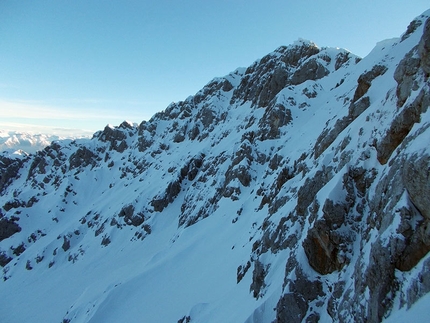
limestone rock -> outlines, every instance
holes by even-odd
[[[19,170],[22,166],[24,162],[25,161],[19,158],[11,158],[4,156],[0,155],[0,193],[18,176],[18,172]]]
[[[104,142],[110,142],[110,149],[113,149],[121,153],[128,147],[126,141],[127,136],[128,132],[133,135],[133,131],[129,131],[134,128],[127,122],[123,122],[119,127],[106,126],[103,131],[99,135],[99,139]]]
[[[181,190],[181,182],[182,182],[181,178],[178,178],[178,179],[172,182],[170,182],[162,196],[156,197],[151,201],[151,205],[153,206],[155,212],[156,211],[161,212],[168,204],[172,202],[179,193]]]
[[[421,59],[421,67],[428,77],[430,73],[430,19],[427,19],[425,23],[424,28],[423,35],[418,46],[418,53]]]
[[[394,151],[407,136],[415,123],[419,123],[420,119],[421,113],[425,112],[430,104],[430,96],[423,88],[412,103],[403,108],[396,116],[392,122],[390,127],[386,133],[377,144],[377,158],[381,164],[385,164],[388,160]]]
[[[394,78],[398,84],[396,91],[396,93],[398,100],[397,106],[399,107],[403,105],[410,94],[412,89],[415,85],[415,75],[417,72],[420,65],[420,59],[414,56],[416,49],[410,51],[400,62],[394,74]]]
[[[300,295],[296,295],[293,293],[285,293],[280,299],[277,304],[276,311],[276,319],[273,323],[301,323],[305,316],[308,309],[308,305],[304,298]]]
[[[312,202],[316,194],[332,177],[332,168],[323,166],[322,170],[318,170],[315,174],[313,178],[308,178],[302,187],[301,186],[298,192],[297,203],[296,210],[298,215],[303,216]]]
[[[144,222],[145,218],[143,214],[141,212],[135,213],[135,209],[133,205],[129,204],[131,205],[127,205],[122,208],[118,215],[119,217],[123,217],[126,224],[136,226],[136,227],[140,225]]]
[[[252,281],[250,288],[250,289],[253,293],[254,298],[258,298],[257,299],[261,296],[261,292],[262,288],[264,288],[265,284],[264,280],[267,273],[266,271],[267,271],[264,265],[257,259],[254,263],[254,267]]]
[[[334,203],[331,199],[327,199],[322,209],[325,221],[330,229],[335,229],[339,227],[344,223],[347,212],[348,214],[348,209],[346,205],[344,204],[338,203]]]
[[[403,182],[409,194],[409,197],[425,219],[430,221],[430,155],[423,155],[421,156],[406,160],[403,169]]]
[[[368,322],[380,322],[388,310],[392,305],[392,301],[391,294],[396,290],[394,265],[392,262],[389,248],[385,247],[380,241],[378,241],[372,245],[369,262],[365,275],[365,284],[368,286],[370,293],[367,315]]]
[[[69,161],[69,165],[70,169],[74,169],[80,167],[85,167],[91,165],[91,166],[95,166],[97,157],[93,152],[84,146],[85,147],[80,147],[75,153],[70,156]]]
[[[289,72],[291,68],[296,68],[308,58],[320,52],[320,50],[315,44],[303,42],[291,47],[281,47],[276,50],[274,54],[265,56],[247,69],[239,87],[235,89],[231,102],[235,102],[239,100],[250,101],[255,105],[262,107],[267,107],[270,101],[286,86],[291,83],[292,76]],[[307,68],[303,68],[295,77],[295,85],[304,81],[306,77],[311,77],[311,79],[315,79],[325,73],[324,69],[319,66],[316,62],[308,63]],[[308,71],[309,67],[312,70]]]
[[[330,230],[330,229],[324,221],[317,221],[313,228],[309,230],[306,238],[303,243],[303,246],[310,265],[314,269],[319,273],[325,275],[333,272],[342,268],[343,264],[338,257],[340,249],[339,248],[339,242],[338,237],[335,232]]]
[[[372,81],[377,77],[382,75],[387,71],[387,67],[383,65],[374,65],[371,70],[361,75],[360,76],[357,81],[358,84],[352,100],[352,102],[355,102],[366,94],[371,85]]]
[[[310,59],[305,63],[295,72],[291,78],[291,84],[295,85],[300,84],[308,80],[316,80],[320,79],[329,74],[329,70],[321,63],[316,59]]]
[[[18,219],[16,218],[9,219],[5,218],[0,218],[0,241],[1,241],[10,237],[16,233],[21,231],[21,227],[15,221]]]
[[[275,104],[277,105],[267,107],[263,116],[259,122],[259,131],[256,135],[262,140],[279,138],[280,132],[280,128],[284,126],[289,124],[292,120],[291,110],[286,108],[283,104]]]

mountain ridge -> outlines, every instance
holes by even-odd
[[[343,49],[320,48],[311,42],[301,40],[289,46],[282,46],[251,65],[211,81],[200,91],[183,101],[173,104],[137,126],[128,122],[95,133],[92,139],[52,144],[36,154],[17,159],[1,156],[1,176],[0,263],[3,268],[0,311],[3,321],[86,322],[286,322],[380,322],[395,315],[399,308],[409,307],[430,292],[428,214],[430,117],[429,74],[430,23],[428,11],[414,20],[401,38],[382,42],[363,60]]]

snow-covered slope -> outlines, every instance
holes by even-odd
[[[401,38],[382,42],[363,60],[342,49],[320,48],[311,42],[301,40],[287,47],[281,47],[246,69],[239,69],[224,77],[214,79],[195,95],[171,105],[148,121],[137,126],[126,122],[117,127],[108,126],[90,139],[70,142],[55,142],[37,154],[19,158],[0,157],[1,175],[0,263],[3,267],[0,291],[1,322],[255,322],[363,322],[398,321],[395,317],[427,318],[430,311],[423,303],[427,301],[430,288],[429,178],[430,132],[429,90],[430,60],[430,10],[414,20]]]

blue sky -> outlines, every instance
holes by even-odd
[[[275,0],[219,0],[215,1],[199,0],[154,1],[110,0],[0,0],[0,130],[27,130],[50,133],[59,131],[73,133],[99,130],[109,123],[115,125],[127,120],[138,123],[149,118],[172,102],[182,100],[195,93],[214,77],[225,75],[237,68],[246,66],[282,45],[287,45],[300,38],[312,40],[319,46],[343,47],[360,56],[366,56],[378,41],[400,36],[413,18],[430,8],[428,1],[368,0],[285,1]]]

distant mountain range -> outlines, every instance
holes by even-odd
[[[77,140],[57,140],[32,155],[0,154],[0,322],[106,323],[113,322],[249,323],[318,322],[427,322],[430,315],[430,110],[430,10],[414,19],[400,38],[380,42],[368,56],[362,59],[344,49],[321,47],[305,39],[277,49],[246,68],[240,68],[224,77],[215,78],[194,95],[165,109],[138,125],[125,122],[116,127],[108,126],[90,138]]]
[[[60,140],[84,138],[86,136],[65,136],[53,135],[30,133],[14,131],[5,131],[0,130],[0,152],[15,153],[23,153],[32,154],[50,145],[52,141],[56,141]]]

